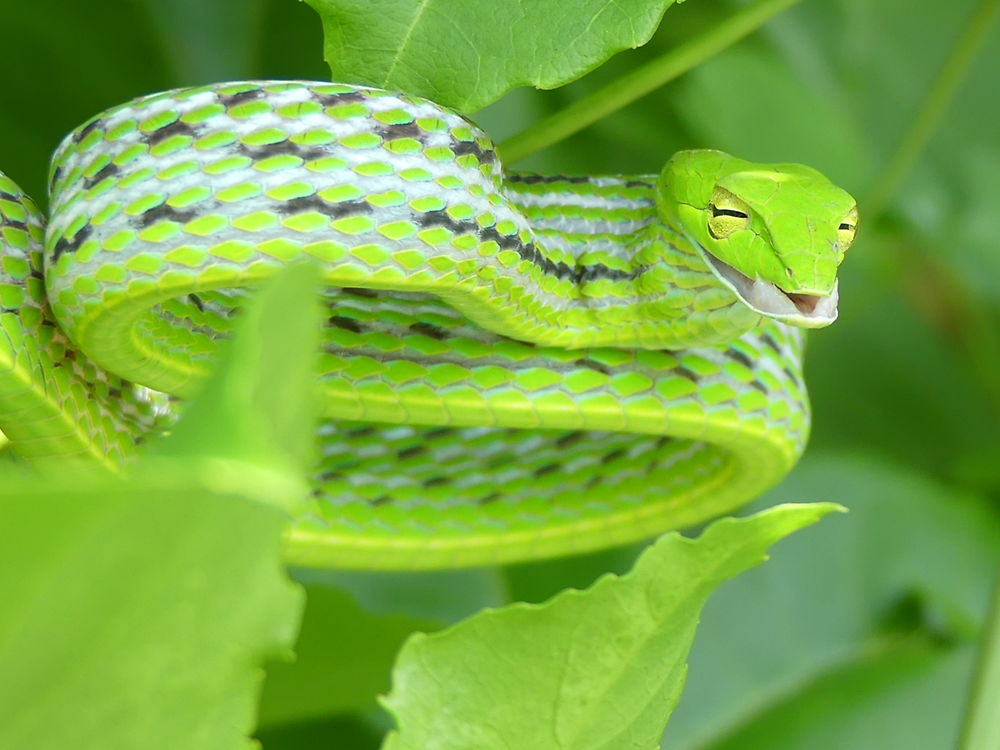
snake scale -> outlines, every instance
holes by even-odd
[[[462,116],[426,100],[354,85],[285,81],[251,81],[176,90],[140,98],[93,118],[66,137],[53,158],[48,225],[28,197],[0,174],[0,424],[15,460],[84,460],[114,468],[129,460],[142,440],[161,431],[210,370],[213,354],[253,289],[291,260],[311,256],[325,268],[326,319],[319,365],[325,404],[312,502],[287,533],[287,560],[298,565],[367,568],[453,567],[540,558],[631,541],[721,514],[767,489],[790,470],[807,441],[810,413],[801,368],[803,328],[825,326],[837,316],[836,271],[857,230],[855,201],[812,168],[790,164],[755,164],[710,150],[678,152],[659,175],[576,177],[505,173],[489,136]]]

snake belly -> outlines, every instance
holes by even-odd
[[[78,456],[118,466],[165,420],[161,393],[189,397],[211,369],[212,357],[252,290],[290,261],[309,256],[324,265],[328,313],[319,360],[324,402],[313,498],[287,534],[286,560],[295,565],[360,568],[442,568],[536,559],[633,541],[718,515],[763,492],[787,474],[806,444],[810,416],[801,372],[802,332],[748,311],[718,283],[682,231],[656,212],[656,175],[583,178],[504,174],[489,137],[463,117],[426,100],[350,85],[260,80],[214,85],[150,95],[104,113],[67,136],[53,159],[50,219],[41,248],[42,221],[29,199],[4,177],[0,182],[2,329],[0,340],[0,426],[20,459]],[[690,309],[664,329],[645,309],[652,272],[642,261],[651,246],[670,259],[669,278],[654,280]]]

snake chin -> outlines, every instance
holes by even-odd
[[[702,248],[703,253],[715,275],[747,306],[764,316],[801,327],[814,328],[824,327],[834,322],[838,316],[839,283],[835,284],[831,293],[827,295],[815,295],[787,292],[771,282],[760,279],[752,279]]]

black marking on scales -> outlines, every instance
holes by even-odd
[[[147,142],[152,146],[162,142],[173,136],[178,135],[194,137],[197,135],[198,131],[195,127],[181,120],[177,120],[148,134],[146,138]]]
[[[84,189],[88,189],[94,185],[107,178],[121,175],[122,169],[111,160],[94,174],[83,179],[83,185]]]
[[[626,452],[624,448],[619,448],[608,453],[600,457],[599,460],[602,464],[606,464],[624,456]]]
[[[424,335],[436,340],[443,340],[449,338],[449,334],[441,327],[425,322],[416,322],[409,326],[410,330],[416,333]]]
[[[738,362],[751,370],[755,368],[752,360],[746,354],[739,350],[734,348],[729,348],[726,352],[726,354],[729,358]]]
[[[73,137],[73,140],[79,142],[83,140],[92,132],[97,128],[105,123],[105,118],[98,116],[81,126]]]
[[[183,224],[195,218],[198,214],[197,209],[183,210],[175,208],[166,203],[162,203],[159,205],[149,209],[137,217],[138,224],[143,228],[147,227],[162,220],[168,220]]]
[[[474,141],[460,141],[450,147],[457,158],[466,155],[474,155],[480,164],[491,163],[497,163],[497,158],[494,149],[485,149]]]
[[[57,262],[63,253],[71,253],[76,252],[79,248],[89,237],[93,230],[90,224],[86,224],[77,231],[73,237],[69,238],[64,235],[59,238],[55,244],[52,257],[52,262]]]
[[[584,438],[587,433],[584,431],[572,431],[557,439],[555,445],[561,449],[566,449],[577,443]]]
[[[405,138],[412,138],[420,141],[426,133],[414,122],[406,122],[408,123],[386,124],[381,124],[375,128],[374,132],[387,141]]]
[[[590,358],[584,358],[576,360],[575,364],[585,368],[599,372],[607,375],[611,375],[611,368],[604,364]]]
[[[782,353],[781,347],[779,345],[771,335],[770,333],[766,333],[762,335],[761,339],[765,345],[772,349],[776,354],[781,355]]]
[[[381,296],[378,290],[350,287],[342,287],[341,290],[346,294],[370,298],[377,298]]]
[[[423,228],[444,227],[456,235],[476,234],[481,242],[494,242],[502,249],[515,251],[523,259],[540,268],[544,274],[555,277],[560,280],[569,279],[577,284],[597,280],[633,280],[643,272],[646,268],[638,268],[634,270],[615,269],[600,263],[581,265],[570,265],[562,261],[553,261],[542,253],[532,241],[525,243],[516,235],[501,234],[495,227],[481,227],[473,220],[455,220],[443,208],[423,213],[417,220]]]
[[[550,175],[528,174],[517,174],[506,177],[509,182],[516,182],[524,184],[542,184],[564,182],[577,184],[590,182],[593,178],[582,176]]]
[[[264,90],[260,88],[251,89],[231,94],[217,94],[219,102],[228,108],[232,108],[244,103],[262,98],[265,94]]]
[[[309,89],[313,99],[326,107],[342,105],[343,104],[364,101],[370,98],[370,94],[362,91],[351,91],[335,93],[322,93]]]
[[[14,219],[4,219],[0,216],[0,225],[21,231],[27,233],[29,226],[27,222],[21,221]],[[0,193],[0,196],[7,198],[13,201],[17,201],[17,198],[6,193]]]
[[[424,445],[415,445],[398,451],[397,456],[400,460],[403,460],[417,456],[427,452],[428,447]]]
[[[338,315],[335,315],[328,318],[328,324],[335,327],[355,333],[362,333],[365,327],[358,321],[352,318]]]
[[[313,194],[276,202],[274,206],[275,210],[284,215],[290,215],[313,211],[320,213],[334,219],[372,213],[374,209],[372,205],[363,200],[347,200],[333,203],[328,202],[318,195]]]
[[[536,478],[540,478],[557,470],[561,467],[558,463],[549,463],[534,469],[533,472]]]
[[[273,143],[254,145],[248,145],[238,141],[235,147],[237,152],[257,160],[272,156],[285,155],[295,156],[306,162],[322,159],[335,154],[337,149],[332,145],[302,145],[290,140],[283,140]]]
[[[64,167],[58,164],[53,171],[52,171],[48,186],[51,193],[53,188],[60,180],[63,175],[64,171]]]

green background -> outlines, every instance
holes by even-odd
[[[833,500],[853,509],[778,546],[772,562],[726,585],[709,604],[691,659],[688,689],[667,731],[664,748],[945,748],[955,743],[972,668],[976,640],[1000,551],[1000,326],[1000,157],[999,32],[993,28],[920,153],[883,202],[879,184],[979,2],[910,0],[805,0],[748,38],[688,74],[517,167],[581,173],[655,172],[675,149],[711,146],[751,159],[809,162],[859,197],[863,225],[841,274],[841,320],[811,336],[806,373],[814,403],[814,433],[806,458],[785,484],[760,502]],[[42,202],[48,157],[64,133],[101,109],[150,91],[221,80],[260,77],[325,79],[320,24],[312,10],[294,0],[100,0],[85,3],[1,1],[5,64],[0,70],[0,167]],[[267,748],[376,747],[385,720],[375,707],[373,695],[388,688],[388,670],[399,643],[412,628],[433,629],[491,603],[543,599],[566,585],[584,586],[604,570],[626,568],[635,550],[616,550],[585,558],[519,567],[426,575],[298,574],[311,588],[297,666],[276,666],[265,686],[261,735]],[[518,90],[474,117],[500,141],[690,37],[706,31],[741,4],[714,0],[692,0],[671,10],[649,46],[619,55],[588,77],[555,92]]]

